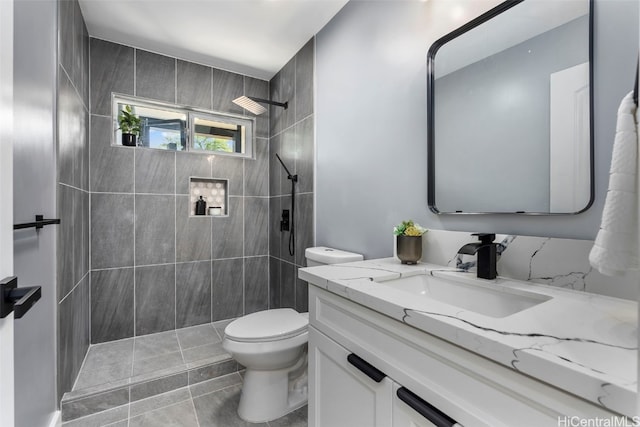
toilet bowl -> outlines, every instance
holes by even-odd
[[[281,417],[299,408],[307,403],[307,365],[308,313],[300,313],[290,308],[280,308],[261,311],[243,316],[229,323],[224,331],[223,348],[240,364],[246,368],[238,410],[238,414],[243,420],[255,423],[270,421]],[[323,248],[307,248],[306,253],[308,266],[362,260],[362,255],[321,247]]]
[[[306,404],[307,398],[306,369],[307,356],[306,351],[308,339],[308,313],[301,314],[289,308],[267,310],[246,315],[230,323],[225,329],[223,347],[238,363],[246,367],[238,410],[238,414],[243,420],[256,423],[274,420]]]

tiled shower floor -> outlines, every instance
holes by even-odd
[[[261,424],[250,424],[239,419],[236,413],[242,382],[240,367],[222,348],[223,330],[229,321],[225,321],[94,345],[90,347],[72,392],[65,394],[62,403],[63,427],[78,427],[111,426],[117,427],[140,426],[168,426],[191,427],[220,426],[228,427],[241,426],[290,426],[301,427],[307,425],[306,406],[278,420]]]
[[[224,321],[132,338],[93,345],[90,347],[73,389],[76,391],[111,383],[124,379],[162,372],[178,371],[196,367],[205,361],[209,362],[222,361],[231,359],[222,347],[222,337],[224,333],[224,328],[230,321]]]

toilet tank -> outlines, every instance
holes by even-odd
[[[363,255],[332,248],[324,247],[312,247],[305,250],[305,256],[307,260],[307,267],[331,264],[336,264],[363,260]]]

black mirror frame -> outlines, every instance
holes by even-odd
[[[442,212],[437,208],[435,198],[435,127],[434,104],[434,86],[435,56],[437,52],[443,45],[526,0],[507,0],[488,11],[435,41],[428,50],[427,59],[427,164],[427,200],[430,211],[436,214],[452,214],[465,215],[473,214],[544,215],[576,215],[586,211],[593,205],[595,194],[595,173],[594,168],[595,164],[594,153],[594,121],[593,117],[594,107],[593,64],[594,0],[589,0],[589,47],[589,98],[590,120],[589,126],[590,140],[590,199],[584,208],[576,212],[561,213],[539,212]]]

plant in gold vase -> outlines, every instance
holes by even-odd
[[[411,220],[407,220],[394,227],[394,234],[396,237],[397,256],[400,260],[402,264],[416,264],[422,258],[422,235],[428,231],[428,230]]]

